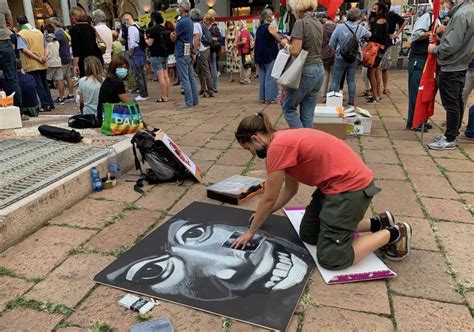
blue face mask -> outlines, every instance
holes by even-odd
[[[446,18],[449,13],[450,9],[449,8],[445,8],[441,10],[440,13],[440,19],[443,20]]]
[[[116,68],[116,71],[115,72],[118,78],[123,79],[127,76],[128,72],[128,69],[126,68]]]

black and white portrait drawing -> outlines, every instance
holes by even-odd
[[[96,282],[174,302],[277,330],[285,330],[296,306],[314,265],[313,260],[286,218],[272,216],[254,238],[255,242],[248,250],[236,250],[229,248],[229,241],[237,236],[236,232],[245,232],[247,223],[252,211],[201,203],[193,203],[157,229],[100,273],[95,278]]]

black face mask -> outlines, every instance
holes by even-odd
[[[255,150],[256,156],[261,159],[265,159],[267,156],[267,147],[265,146],[264,145],[261,149]]]

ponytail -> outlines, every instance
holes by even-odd
[[[251,142],[251,136],[258,133],[268,135],[270,135],[275,132],[268,115],[263,112],[258,112],[253,115],[245,117],[240,123],[235,133],[235,137],[239,143],[247,143]]]

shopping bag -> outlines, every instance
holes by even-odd
[[[379,64],[382,59],[384,52],[384,46],[375,42],[367,42],[364,46],[362,50],[362,64],[364,67],[371,68],[378,67]]]
[[[102,125],[102,133],[106,135],[121,135],[134,133],[144,128],[143,119],[138,104],[120,103],[110,104],[106,102],[103,106],[104,119]]]
[[[303,69],[308,53],[308,52],[302,48],[297,58],[293,57],[292,58],[284,71],[280,77],[277,81],[280,84],[286,87],[294,89],[298,89],[300,85],[301,77]]]
[[[281,49],[278,54],[276,59],[271,73],[271,77],[278,80],[281,76],[290,58],[290,55],[288,51],[288,47],[284,47],[286,48]]]

